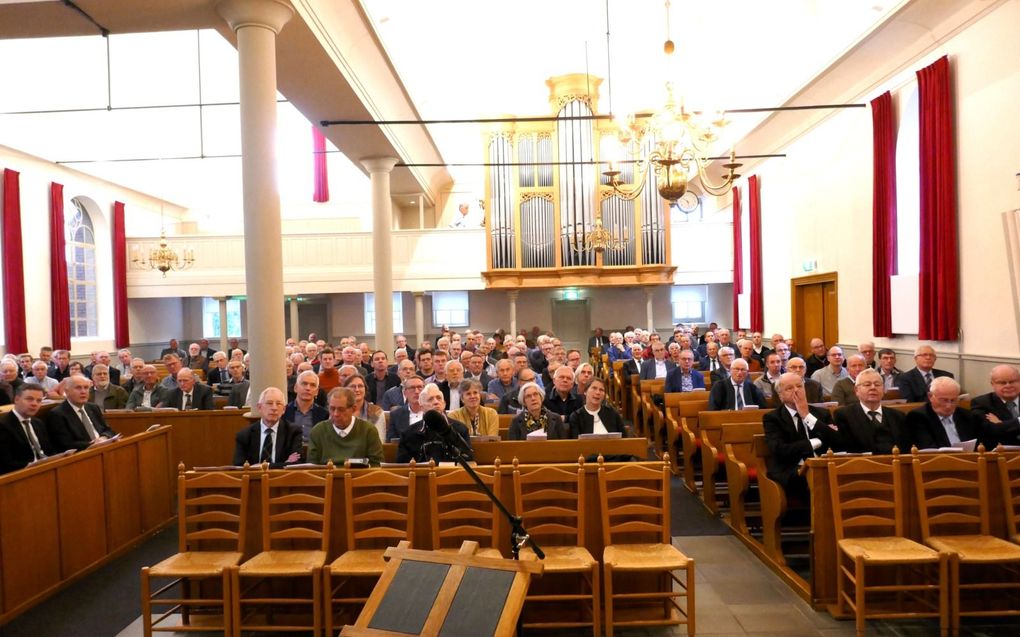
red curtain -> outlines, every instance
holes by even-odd
[[[71,327],[65,233],[63,188],[62,184],[51,182],[50,193],[50,215],[49,219],[50,241],[51,324],[52,336],[52,346],[56,349],[71,349]]]
[[[743,270],[741,216],[741,204],[739,188],[733,186],[732,191],[733,202],[732,207],[733,243],[733,320],[732,327],[736,329],[740,328],[739,305],[739,296],[743,289],[743,281],[742,274]]]
[[[23,353],[28,351],[26,329],[25,294],[22,245],[19,172],[5,168],[3,178],[2,234],[0,233],[3,249],[2,261],[4,326],[6,350],[9,353]]]
[[[764,331],[763,288],[760,194],[760,179],[756,176],[751,176],[748,181],[749,199],[750,287],[750,330],[755,331]]]
[[[312,125],[313,141],[314,186],[313,202],[325,202],[329,201],[329,193],[327,169],[326,141],[324,136],[318,128]]]
[[[872,275],[873,297],[873,334],[877,337],[892,337],[890,277],[897,273],[897,220],[896,165],[896,119],[891,94],[886,92],[871,101],[873,126],[873,268]]]
[[[957,340],[959,324],[959,282],[953,109],[949,60],[944,56],[930,66],[917,72],[919,88],[920,186],[920,256],[919,287],[919,338],[923,340]]]
[[[128,320],[128,304],[126,274],[127,266],[126,237],[125,232],[124,213],[125,205],[121,202],[114,202],[112,221],[113,273],[114,329],[115,348],[125,348],[130,346]]]

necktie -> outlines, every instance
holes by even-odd
[[[95,440],[99,437],[93,424],[84,409],[85,408],[79,408],[78,413],[84,427],[91,440]]]
[[[734,390],[736,397],[736,410],[743,410],[745,406],[741,390],[741,388],[737,386],[734,386]]]
[[[881,422],[879,418],[879,412],[875,411],[868,411],[868,415],[872,422],[876,427],[880,426]]]
[[[189,410],[192,408],[191,393],[186,393],[185,396],[183,409],[185,410]]]
[[[717,367],[717,361],[713,358],[710,362],[710,371],[716,371]]]
[[[261,451],[260,462],[272,462],[273,442],[273,430],[267,428]]]
[[[796,416],[795,414],[796,427],[797,431],[802,435],[808,438],[807,432],[805,426],[801,418],[798,413]]]
[[[930,385],[933,379],[931,372],[926,372],[924,375],[926,385]]]
[[[950,416],[940,417],[947,436],[950,446],[955,445],[961,442],[960,438],[957,432],[953,418]]]
[[[35,460],[42,459],[44,456],[38,443],[33,434],[31,428],[31,424],[29,420],[22,420],[22,425],[25,431],[25,434],[32,449]]]
[[[1020,409],[1018,409],[1017,401],[1015,400],[1007,402],[1007,406],[1013,418],[1017,418],[1020,417]]]

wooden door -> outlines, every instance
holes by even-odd
[[[828,347],[838,342],[838,287],[837,272],[802,277],[791,280],[792,294],[792,335],[795,339],[797,352],[807,355],[810,351],[809,343],[812,338],[821,338]]]
[[[578,349],[582,352],[586,352],[589,330],[589,307],[587,299],[575,300],[557,300],[553,299],[552,316],[553,331],[561,341],[564,348],[568,350],[573,349]]]

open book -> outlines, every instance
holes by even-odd
[[[953,452],[972,452],[976,449],[977,443],[977,439],[971,439],[973,440],[962,441],[947,447],[931,448],[919,450],[922,453]]]

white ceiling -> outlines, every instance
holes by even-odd
[[[412,0],[360,0],[422,118],[431,119],[549,114],[547,77],[569,73],[585,73],[604,79],[598,110],[609,113],[611,95],[614,115],[658,107],[662,101],[664,79],[671,78],[688,106],[695,109],[779,106],[905,2],[892,0],[672,0],[669,29],[677,50],[668,65],[661,47],[667,36],[666,13],[663,0],[521,0],[511,3],[471,0],[445,0],[441,3]],[[432,125],[430,131],[448,163],[481,161],[480,128],[462,125]],[[765,115],[734,115],[730,133],[720,143],[725,148],[750,131]],[[462,181],[478,177],[451,170]],[[756,153],[763,149],[739,148],[738,152]]]

